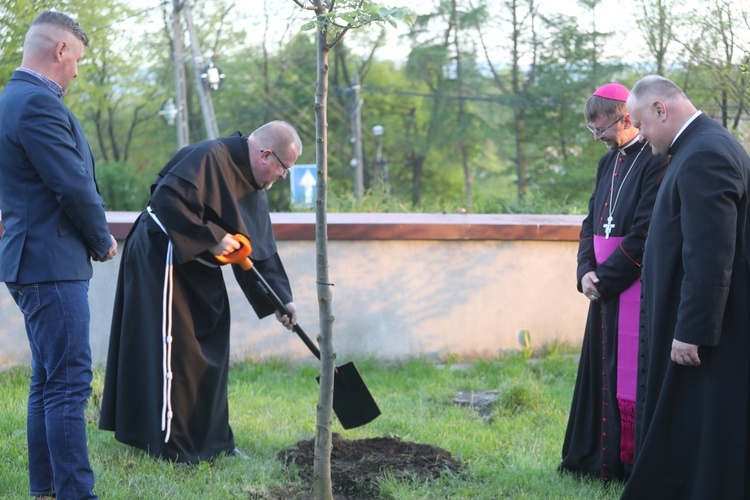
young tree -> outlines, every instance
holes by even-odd
[[[333,499],[330,468],[333,386],[336,354],[333,345],[333,332],[332,295],[328,272],[327,223],[327,188],[328,184],[327,131],[328,59],[331,49],[339,43],[349,30],[373,23],[395,25],[396,19],[412,22],[414,12],[407,8],[387,8],[368,0],[327,0],[292,0],[302,8],[312,11],[316,19],[305,25],[304,29],[315,29],[317,37],[317,75],[315,97],[317,190],[316,211],[316,276],[319,308],[320,334],[318,338],[321,354],[321,361],[318,409],[316,417],[315,457],[314,462],[314,494],[317,499]]]

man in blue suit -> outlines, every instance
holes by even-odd
[[[97,498],[93,492],[94,476],[88,458],[84,409],[91,392],[92,377],[89,326],[88,284],[92,274],[91,259],[102,262],[112,259],[118,247],[110,233],[95,180],[93,156],[80,124],[61,99],[70,81],[77,76],[77,67],[89,39],[77,22],[62,13],[47,11],[36,17],[26,35],[21,66],[14,73],[0,95],[0,208],[4,230],[0,244],[0,281],[4,282],[23,314],[32,357],[27,422],[30,494],[37,497],[54,496],[67,499]]]

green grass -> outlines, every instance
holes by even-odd
[[[576,360],[553,348],[530,360],[522,354],[510,354],[494,360],[477,362],[467,369],[450,363],[441,365],[424,360],[385,364],[369,359],[355,361],[383,414],[366,427],[344,431],[335,419],[333,431],[350,440],[396,435],[403,441],[429,444],[446,450],[465,466],[465,472],[425,483],[395,480],[387,475],[381,482],[381,498],[406,499],[595,499],[619,499],[621,484],[606,486],[598,481],[559,475],[557,470],[576,370]],[[314,435],[317,392],[315,365],[296,366],[276,359],[259,363],[249,362],[233,366],[229,382],[230,416],[238,447],[252,458],[249,462],[228,457],[190,467],[178,466],[151,459],[139,451],[116,442],[111,433],[97,430],[98,403],[103,383],[103,370],[95,370],[94,393],[88,408],[90,456],[97,480],[96,491],[104,499],[178,499],[267,498],[284,489],[310,487],[302,484],[294,472],[282,467],[275,455]],[[28,368],[0,372],[0,498],[28,499],[25,420]],[[457,391],[499,390],[499,396],[488,415],[482,416],[473,409],[451,404]]]

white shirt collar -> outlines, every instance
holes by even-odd
[[[670,148],[681,134],[688,126],[693,121],[702,113],[699,109],[695,114],[690,117],[678,132],[670,145]]]

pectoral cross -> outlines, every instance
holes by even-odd
[[[605,229],[605,239],[609,239],[611,231],[615,226],[616,225],[612,223],[613,219],[612,215],[608,215],[607,223],[603,224],[603,228]]]

